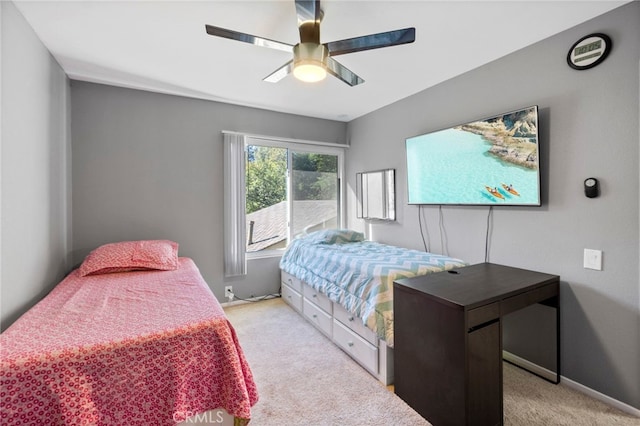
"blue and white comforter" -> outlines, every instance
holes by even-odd
[[[365,325],[372,330],[391,347],[393,346],[393,281],[400,278],[406,278],[465,266],[468,264],[455,258],[363,240],[362,234],[352,231],[333,230],[317,232],[293,241],[287,249],[280,262],[280,268],[303,281],[341,305],[350,312],[362,320]]]

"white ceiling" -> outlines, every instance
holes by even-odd
[[[366,81],[352,88],[331,76],[319,84],[301,83],[291,75],[277,83],[262,82],[263,78],[291,59],[289,53],[206,35],[205,23],[292,44],[298,43],[297,20],[293,1],[104,1],[13,1],[20,11],[71,79],[94,82],[212,100],[340,121],[349,121],[508,54],[615,8],[630,1],[478,1],[350,1],[326,0],[322,2],[324,17],[321,27],[321,43],[408,27],[416,27],[416,41],[410,44],[343,55],[335,58]]]

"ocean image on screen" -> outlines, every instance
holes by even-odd
[[[409,204],[540,205],[537,127],[537,107],[531,108],[411,138],[406,141]]]

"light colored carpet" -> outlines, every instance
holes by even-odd
[[[251,425],[260,426],[303,425],[383,425],[410,426],[429,425],[429,423],[352,360],[280,299],[227,307],[225,310],[239,337],[241,345],[252,369],[258,388],[260,399],[253,409]],[[563,386],[551,384],[516,367],[505,364],[504,385],[504,401],[505,425],[640,425],[640,420]]]
[[[555,425],[559,426],[594,425],[607,426],[611,425],[640,426],[640,419],[617,409],[561,384],[555,385],[510,364],[503,362],[503,388],[505,425]]]

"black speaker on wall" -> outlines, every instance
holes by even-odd
[[[584,184],[584,189],[586,197],[591,198],[595,198],[599,196],[599,183],[597,179],[592,177],[585,179]]]

